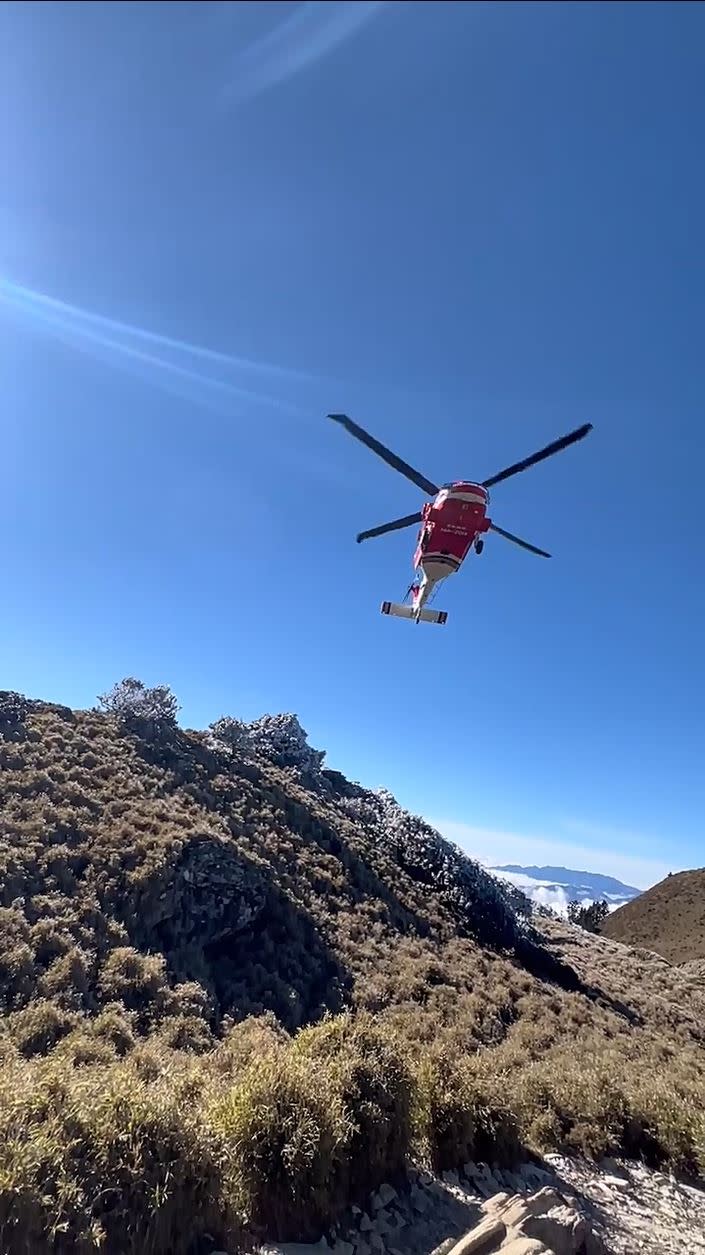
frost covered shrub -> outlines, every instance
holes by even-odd
[[[29,709],[30,704],[26,698],[20,694],[12,691],[0,691],[0,734],[15,732],[19,730]]]
[[[284,713],[275,715],[264,715],[249,723],[227,716],[215,721],[210,727],[211,738],[217,745],[235,753],[260,755],[278,766],[295,769],[306,774],[316,776],[320,773],[326,752],[314,749],[308,744],[307,735],[295,714]]]
[[[141,681],[129,676],[117,684],[106,694],[99,697],[99,706],[107,713],[114,716],[119,723],[133,731],[155,733],[174,727],[179,707],[177,699],[168,686],[162,685],[149,688]]]
[[[501,948],[512,948],[520,936],[520,926],[504,885],[458,848],[446,840],[424,820],[405,811],[387,789],[373,791],[361,790],[361,796],[341,799],[340,805],[359,823],[375,832],[380,843],[395,854],[397,862],[413,879],[434,889],[449,908],[462,928],[485,944]]]
[[[285,713],[276,715],[264,715],[248,724],[247,729],[248,740],[252,749],[282,767],[292,767],[307,773],[316,774],[320,772],[326,753],[308,746],[307,735],[295,714]]]
[[[210,738],[219,747],[224,748],[232,753],[237,752],[244,752],[248,746],[248,725],[235,717],[225,716],[212,723],[209,728]]]
[[[516,915],[525,920],[529,920],[535,912],[535,906],[526,894],[518,886],[493,875],[489,877],[495,882],[498,892],[507,902]],[[549,917],[552,912],[548,911]]]

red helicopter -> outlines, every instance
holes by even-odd
[[[441,581],[458,570],[472,548],[477,555],[483,551],[485,533],[493,531],[534,554],[547,558],[549,554],[496,525],[487,516],[490,487],[534,465],[584,438],[593,428],[589,423],[558,439],[537,452],[480,483],[457,481],[438,486],[417,471],[344,414],[329,414],[329,418],[337,422],[391,466],[434,499],[424,504],[420,511],[358,534],[357,542],[421,523],[413,563],[417,574],[407,593],[411,604],[402,604],[386,601],[381,605],[381,613],[420,622],[446,624],[447,613],[426,608],[429,598]]]

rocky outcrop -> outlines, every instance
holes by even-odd
[[[152,876],[142,875],[138,890],[130,897],[130,914],[126,921],[131,933],[149,948],[157,946],[167,952],[195,941],[201,949],[243,932],[253,924],[263,909],[266,899],[266,886],[252,863],[241,856],[234,845],[215,833],[201,833],[186,839],[180,850],[174,846],[174,861],[158,867]]]
[[[313,1245],[264,1246],[264,1255],[524,1255],[684,1255],[705,1255],[705,1192],[638,1164],[611,1160],[598,1164],[549,1154],[543,1165],[527,1164],[512,1172],[491,1169],[487,1164],[467,1163],[462,1173],[446,1172],[442,1179],[412,1169],[404,1186],[383,1185],[364,1208],[352,1208],[348,1221]]]
[[[585,1213],[574,1198],[567,1199],[554,1188],[547,1186],[535,1192],[525,1195],[500,1192],[482,1205],[483,1219],[451,1249],[450,1255],[488,1255],[492,1252],[503,1251],[508,1255],[606,1255],[603,1241],[593,1230]]]

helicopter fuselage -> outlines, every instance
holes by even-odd
[[[433,587],[448,576],[457,572],[472,547],[477,545],[492,524],[487,515],[489,492],[482,485],[465,481],[456,481],[441,488],[433,501],[425,503],[422,509],[422,522],[413,561],[420,578],[413,588],[412,608],[419,610],[428,599]]]

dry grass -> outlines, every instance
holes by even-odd
[[[211,1233],[218,1241],[232,1241],[237,1236],[237,1222],[223,1187],[223,1144],[207,1125],[194,1098],[203,1080],[175,1058],[147,1079],[141,1075],[138,1063],[103,1061],[82,1067],[71,1066],[63,1056],[40,1062],[6,1058],[0,1076],[0,1248],[8,1254],[46,1251],[86,1253],[99,1250],[124,1255],[189,1254],[196,1234]]]
[[[674,964],[705,959],[705,868],[674,873],[606,918],[601,930],[605,936],[638,947],[644,947],[655,952]]]
[[[352,1200],[398,1174],[410,1157],[441,1169],[475,1158],[511,1162],[522,1150],[558,1147],[594,1154],[619,1151],[705,1173],[705,985],[657,958],[558,924],[544,923],[541,946],[499,952],[462,931],[449,896],[399,862],[392,847],[352,817],[333,789],[318,792],[286,769],[215,755],[199,734],[177,732],[156,743],[118,732],[108,717],[32,705],[0,728],[0,1247],[7,1251],[199,1253],[235,1240],[242,1222],[276,1237],[313,1238]],[[206,846],[230,880],[212,899],[198,883],[194,851]]]

